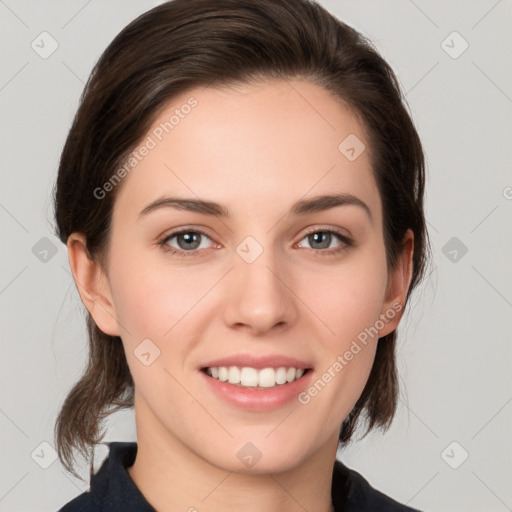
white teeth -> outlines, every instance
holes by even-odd
[[[285,367],[280,367],[276,370],[275,375],[275,382],[280,385],[286,383],[286,374],[287,372]]]
[[[228,370],[228,382],[232,384],[236,384],[240,383],[240,370],[239,368],[235,366],[231,366]]]
[[[261,370],[260,370],[259,374],[258,383],[259,387],[266,387],[266,388],[275,386],[276,382],[275,381],[275,372],[273,368],[265,368]]]
[[[256,369],[248,367],[243,367],[241,371],[241,385],[244,386],[253,387],[258,385],[258,372]]]
[[[231,366],[229,367],[212,367],[206,369],[206,373],[212,377],[221,381],[240,385],[244,387],[252,387],[269,388],[292,382],[304,376],[305,370],[301,368],[285,367],[274,368],[270,367],[259,370],[251,367],[241,367]]]
[[[295,380],[296,374],[296,369],[294,368],[288,368],[286,375],[286,378],[287,382],[291,382]]]
[[[218,379],[223,382],[227,381],[228,379],[228,369],[225,367],[219,367],[218,370]],[[213,369],[212,371],[212,377],[213,375]]]

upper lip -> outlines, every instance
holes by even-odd
[[[261,369],[271,367],[275,368],[282,367],[293,367],[297,369],[307,369],[312,367],[311,364],[294,358],[283,355],[252,356],[247,354],[240,354],[238,355],[233,355],[209,361],[201,366],[201,369],[215,367],[225,367],[234,366],[242,368],[243,367],[251,367],[257,369]]]

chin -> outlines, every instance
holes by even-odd
[[[236,444],[236,449],[231,446],[223,448],[223,453],[210,453],[208,458],[204,457],[209,463],[223,470],[240,474],[261,474],[286,472],[298,466],[308,457],[309,453],[303,441],[296,446],[288,443],[286,445],[273,443],[263,438],[258,441],[256,438],[254,442],[246,441],[239,443],[228,443],[232,445]]]

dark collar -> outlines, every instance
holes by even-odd
[[[154,508],[148,503],[131,478],[127,470],[135,461],[137,450],[137,442],[110,442],[109,447],[109,454],[97,473],[91,478],[91,496],[101,512],[112,512],[116,511],[131,512],[155,512]]]

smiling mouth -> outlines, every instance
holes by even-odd
[[[259,369],[250,367],[224,366],[218,367],[208,367],[201,370],[209,376],[214,379],[234,385],[238,387],[254,389],[267,389],[285,385],[300,379],[310,371],[310,368],[280,367],[270,367]]]

